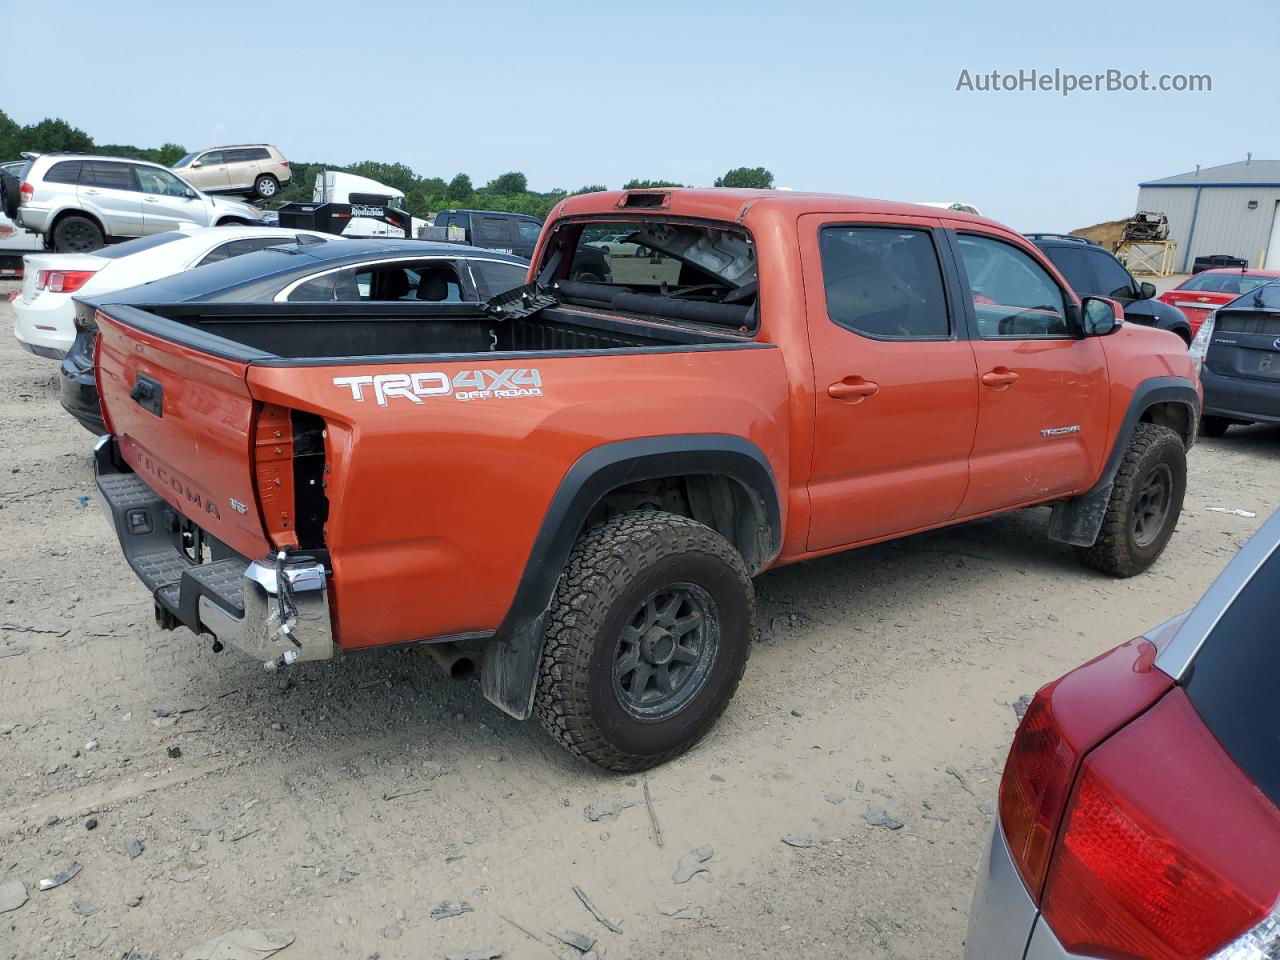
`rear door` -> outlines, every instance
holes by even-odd
[[[809,490],[812,511],[808,548],[821,550],[895,534],[948,521],[956,512],[969,484],[967,460],[978,420],[975,357],[964,332],[963,317],[946,291],[954,285],[954,272],[936,221],[926,218],[859,217],[853,223],[833,215],[811,214],[800,218],[806,311],[815,378],[815,434]]]
[[[255,408],[245,381],[248,362],[211,355],[170,341],[145,330],[149,315],[136,308],[113,306],[108,317],[99,314],[97,385],[106,417],[126,462],[159,494],[188,519],[242,555],[256,559],[269,549],[258,514],[253,471]]]
[[[1107,446],[1109,393],[1105,355],[1097,338],[1079,338],[1070,314],[1076,300],[1030,252],[1011,238],[973,231],[970,224],[959,224],[954,237],[966,304],[975,334],[973,345],[978,375],[978,425],[970,460],[971,482],[959,512],[964,517],[1084,490],[1100,473]]]
[[[84,209],[94,214],[103,224],[108,235],[118,237],[138,237],[144,234],[142,193],[133,164],[113,161],[84,161],[77,190],[79,200]]]
[[[224,151],[228,187],[232,189],[247,189],[253,186],[259,170],[258,155],[265,156],[267,151],[260,149],[244,148]]]

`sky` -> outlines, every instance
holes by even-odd
[[[467,172],[478,185],[508,170],[523,170],[536,191],[601,183],[615,188],[634,176],[706,186],[732,166],[766,166],[781,187],[903,200],[966,202],[1020,230],[1063,231],[1133,213],[1139,182],[1245,158],[1280,159],[1276,51],[1280,14],[1277,0],[1118,2],[936,2],[932,0],[733,2],[397,2],[314,0],[283,5],[225,0],[211,3],[0,0],[7,24],[23,23],[0,63],[0,108],[22,124],[59,116],[103,142],[200,147],[269,141],[297,160],[404,162],[426,177]],[[961,77],[1032,71],[1209,74],[1210,92],[1057,92],[956,90]]]

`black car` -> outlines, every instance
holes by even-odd
[[[1264,422],[1280,423],[1280,280],[1258,287],[1212,312],[1201,325],[1191,351],[1193,358],[1201,361],[1200,377],[1204,392],[1203,413],[1200,432],[1209,437],[1220,437],[1233,424]]]
[[[1190,324],[1182,310],[1156,299],[1157,290],[1153,284],[1136,280],[1118,259],[1099,245],[1081,237],[1061,234],[1033,233],[1026,235],[1050,260],[1080,296],[1091,295],[1113,298],[1122,304],[1125,320],[1174,332],[1190,345],[1193,336]]]
[[[338,238],[325,243],[284,245],[203,266],[152,283],[76,303],[77,337],[61,364],[61,405],[79,422],[94,434],[105,433],[94,376],[95,325],[93,318],[94,305],[104,303],[264,303],[331,303],[358,314],[367,308],[361,304],[375,304],[380,317],[389,311],[413,315],[421,302],[480,302],[525,283],[528,260],[491,250],[418,240]]]

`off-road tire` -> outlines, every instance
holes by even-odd
[[[691,519],[654,510],[625,513],[583,533],[572,550],[551,604],[534,708],[542,725],[563,747],[586,761],[616,772],[633,772],[652,768],[688,750],[706,735],[724,711],[737,688],[749,656],[755,616],[753,587],[741,556],[719,533]],[[718,640],[706,675],[689,700],[672,715],[656,720],[636,719],[615,692],[615,665],[622,634],[653,593],[681,583],[694,585],[713,601]]]
[[[53,249],[59,253],[87,253],[95,251],[105,246],[105,237],[102,230],[93,220],[83,216],[73,215],[65,217],[58,222],[53,231]]]
[[[1083,562],[1094,568],[1117,577],[1130,577],[1147,570],[1163,551],[1177,524],[1186,490],[1186,456],[1182,439],[1172,429],[1149,423],[1139,423],[1134,430],[1117,472],[1099,535],[1093,547],[1077,548]],[[1163,468],[1167,468],[1170,484],[1167,509],[1155,535],[1144,544],[1135,535],[1135,512],[1147,483]]]
[[[275,177],[268,174],[266,175],[261,175],[255,180],[254,189],[255,195],[261,199],[266,200],[270,200],[277,196],[280,190],[279,183]],[[269,188],[264,191],[264,184]]]
[[[1209,438],[1218,438],[1223,436],[1231,425],[1232,421],[1222,417],[1207,415],[1202,416],[1199,427],[1199,434]]]

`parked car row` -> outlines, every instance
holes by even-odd
[[[59,253],[91,253],[112,242],[166,232],[185,224],[200,226],[257,224],[261,211],[246,203],[213,197],[201,192],[160,164],[102,156],[52,153],[40,155],[26,162],[16,178],[5,173],[4,213],[17,224],[46,238],[46,243]],[[12,190],[14,180],[18,181],[17,191]]]

